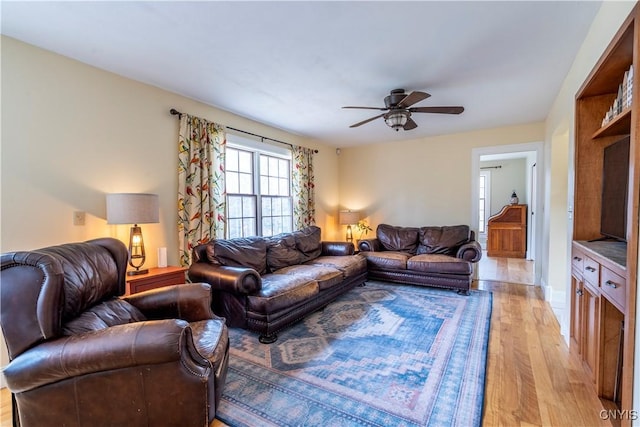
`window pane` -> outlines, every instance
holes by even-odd
[[[225,166],[227,171],[237,171],[238,169],[238,151],[234,149],[229,148],[226,150],[225,159]]]
[[[252,162],[253,164],[252,157],[252,153],[244,151],[239,152],[239,171],[245,173],[252,173]]]
[[[269,170],[264,172],[262,172],[271,176],[277,175],[278,171],[278,159],[274,157],[269,157]]]
[[[289,183],[287,179],[281,179],[283,178],[279,179],[279,189],[278,194],[282,196],[288,196],[289,192]]]
[[[256,210],[255,209],[255,199],[252,197],[244,197],[243,199],[242,210],[242,216],[246,218],[247,217],[255,217]]]
[[[269,187],[268,194],[271,195],[278,195],[278,179],[275,177],[269,177]]]
[[[228,199],[228,214],[229,218],[237,218],[241,217],[242,209],[242,202],[240,197],[234,196],[229,196]]]
[[[228,219],[228,230],[229,238],[243,237],[242,236],[242,220],[240,219]]]
[[[280,198],[273,198],[272,201],[272,207],[273,215],[281,215],[282,209],[282,203]]]
[[[262,194],[268,194],[268,177],[264,176],[261,176],[260,179],[260,190]]]
[[[279,161],[279,169],[278,173],[279,177],[288,179],[289,173],[289,162],[285,160],[281,159]]]
[[[267,197],[262,197],[262,215],[265,216],[271,216],[272,214],[272,207],[271,198]]]
[[[292,202],[291,198],[287,197],[287,198],[282,199],[281,204],[282,202],[282,214],[288,216],[292,216]]]
[[[253,194],[253,183],[252,176],[249,174],[240,174],[239,181],[240,179],[239,186],[239,192],[243,194]]]
[[[269,157],[264,155],[261,155],[260,158],[260,166],[259,164],[260,170],[260,174],[265,175],[269,174],[268,173],[268,165]]]
[[[238,174],[236,173],[227,171],[226,174],[226,191],[229,193],[240,193],[239,189]]]
[[[249,219],[245,219],[243,222],[243,237],[255,236],[257,234],[256,231],[256,222],[255,218],[251,218]]]
[[[273,231],[271,223],[271,217],[263,217],[262,220],[262,235],[265,236],[271,236],[278,233]]]

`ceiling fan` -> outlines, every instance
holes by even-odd
[[[412,113],[429,113],[452,114],[461,114],[465,109],[461,106],[412,107],[411,106],[429,97],[430,94],[419,91],[414,91],[407,95],[404,89],[394,89],[384,99],[385,107],[369,107],[349,106],[341,107],[345,109],[370,109],[384,111],[386,112],[354,124],[349,127],[354,128],[379,118],[384,117],[385,122],[388,126],[397,131],[401,129],[408,130],[415,129],[418,125],[411,117]]]

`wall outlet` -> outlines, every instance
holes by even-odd
[[[73,216],[73,224],[79,226],[85,226],[86,212],[82,211],[74,211]]]

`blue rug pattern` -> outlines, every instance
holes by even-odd
[[[217,418],[231,426],[477,426],[481,425],[487,350],[492,301],[491,292],[471,291],[471,296],[461,296],[454,291],[368,281],[366,286],[353,289],[325,308],[281,332],[277,341],[271,345],[260,344],[255,333],[233,328],[229,330],[231,346],[228,375]]]

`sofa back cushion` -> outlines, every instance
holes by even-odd
[[[411,254],[415,254],[418,246],[418,228],[410,227],[402,227],[385,224],[379,224],[376,231],[376,236],[385,250],[390,251],[397,251],[406,252]]]
[[[289,233],[284,233],[267,238],[267,263],[269,271],[275,271],[282,268],[303,263],[314,259],[320,256],[322,251],[321,234],[321,229],[316,226],[310,226],[303,229]]]
[[[246,238],[220,239],[213,240],[208,243],[206,248],[207,258],[211,263],[219,265],[238,267],[247,267],[252,268],[260,274],[265,274],[267,271],[267,244],[265,239],[261,237],[248,237]]]
[[[301,263],[302,255],[300,251],[296,247],[295,237],[290,233],[284,233],[279,235],[273,236],[267,239],[267,264],[269,271],[275,271],[282,268]]]
[[[293,232],[296,244],[296,247],[300,252],[302,256],[302,262],[310,261],[320,256],[322,252],[321,235],[321,229],[316,226],[309,226],[303,229]]]
[[[440,227],[436,226],[421,227],[419,230],[419,242],[417,254],[443,254],[455,256],[459,247],[463,244],[468,242],[471,238],[471,231],[467,225],[458,225],[454,226],[444,226]]]

